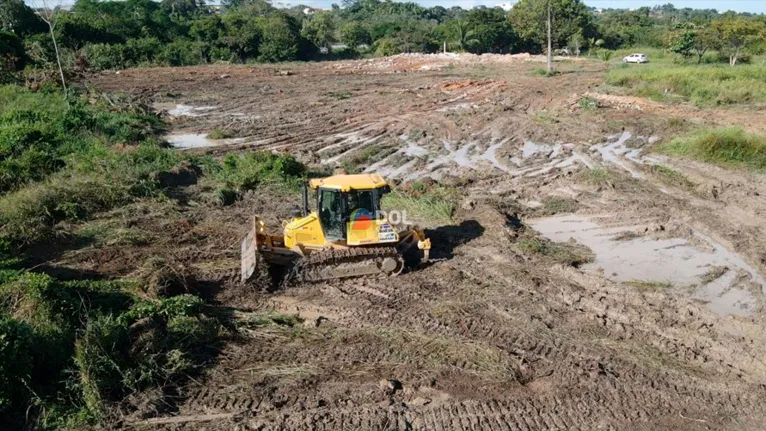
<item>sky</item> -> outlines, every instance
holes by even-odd
[[[716,9],[720,12],[731,10],[739,12],[766,13],[766,0],[585,0],[586,5],[601,8],[622,8],[633,9],[645,6],[651,6],[671,3],[677,8]],[[480,5],[495,6],[502,3],[513,2],[513,0],[414,0],[414,2],[427,7],[440,5],[447,8],[454,6],[460,6],[467,9]],[[273,0],[274,5],[278,4],[291,6],[301,4],[314,7],[329,8],[332,3],[341,4],[341,0]],[[71,4],[75,0],[61,0],[62,4]],[[215,4],[218,0],[209,0],[206,2]],[[55,5],[60,0],[51,0]]]

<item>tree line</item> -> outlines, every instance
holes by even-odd
[[[59,57],[67,70],[82,68],[98,70],[147,65],[181,66],[218,62],[272,62],[345,58],[363,55],[388,55],[410,52],[436,53],[446,45],[450,51],[481,53],[545,52],[547,44],[547,10],[550,5],[552,20],[552,48],[558,50],[567,46],[570,53],[638,46],[665,48],[684,58],[702,60],[706,52],[718,51],[733,65],[765,51],[766,17],[752,14],[720,13],[714,10],[678,9],[670,5],[632,10],[593,10],[579,0],[521,0],[509,11],[481,6],[468,10],[457,7],[424,7],[411,2],[401,3],[388,0],[343,0],[342,5],[334,4],[331,10],[318,10],[303,6],[277,8],[263,0],[226,0],[219,6],[206,5],[203,0],[135,0],[115,1],[77,0],[69,10],[32,9],[21,0],[0,0],[0,67],[7,72],[29,66],[54,69]]]

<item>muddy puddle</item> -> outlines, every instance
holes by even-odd
[[[209,115],[213,111],[218,108],[215,106],[195,106],[183,104],[169,103],[155,103],[153,106],[156,111],[166,111],[169,116],[174,117],[200,117]]]
[[[508,139],[495,139],[488,142],[480,140],[459,142],[442,140],[438,143],[426,143],[409,139],[406,134],[401,136],[403,146],[396,152],[368,167],[367,172],[378,172],[389,177],[411,180],[428,177],[438,181],[446,175],[454,174],[455,169],[469,169],[477,171],[496,170],[512,176],[534,177],[547,174],[557,169],[569,168],[578,164],[591,169],[599,163],[613,165],[628,172],[635,177],[641,177],[641,171],[638,165],[662,163],[658,158],[644,154],[643,148],[647,145],[656,142],[656,137],[635,136],[627,131],[605,137],[602,142],[588,145],[577,145],[573,143],[542,144],[529,141],[518,143]],[[322,162],[335,163],[346,154],[342,154]],[[355,136],[362,146],[367,145],[361,137]]]
[[[209,139],[207,134],[173,134],[165,136],[165,138],[174,148],[183,149],[202,148],[235,144],[243,142],[245,140],[239,138],[235,139],[223,139],[217,140]]]
[[[739,256],[700,232],[692,231],[691,238],[654,238],[642,236],[619,239],[625,233],[638,231],[640,226],[615,226],[611,216],[592,216],[564,215],[529,221],[533,228],[552,241],[565,242],[572,239],[590,248],[596,256],[595,262],[581,268],[587,272],[601,274],[608,279],[623,282],[652,283],[663,288],[691,291],[694,297],[706,302],[709,309],[716,314],[748,316],[756,310],[757,302],[753,292],[760,295],[766,282],[761,274]]]

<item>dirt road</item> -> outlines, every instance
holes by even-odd
[[[217,305],[255,313],[276,311],[299,319],[248,331],[224,344],[211,365],[184,387],[127,400],[120,426],[174,429],[401,429],[424,430],[762,429],[766,416],[766,342],[764,315],[766,180],[761,176],[666,158],[651,151],[651,147],[697,124],[738,124],[758,131],[757,112],[701,110],[604,95],[602,65],[585,61],[558,64],[562,74],[548,78],[534,73],[541,65],[526,58],[467,60],[444,56],[402,56],[391,59],[250,67],[218,66],[170,69],[133,69],[90,78],[98,90],[129,93],[165,110],[170,122],[180,150],[215,155],[255,149],[286,151],[319,168],[347,167],[379,172],[394,180],[433,182],[459,190],[458,210],[449,224],[421,219],[434,243],[434,263],[392,279],[343,281],[271,291],[266,285],[242,287],[237,285],[238,244],[254,211],[276,229],[299,199],[274,201],[265,192],[250,194],[232,207],[212,208],[195,204],[195,187],[179,190],[179,200],[123,214],[156,238],[149,247],[108,247],[64,256],[60,263],[111,276],[129,275],[149,256],[160,254],[177,263]],[[216,129],[231,137],[212,141],[204,136]],[[588,250],[582,263],[573,250]]]

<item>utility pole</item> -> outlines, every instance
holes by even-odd
[[[549,75],[553,72],[552,63],[552,33],[551,10],[551,0],[548,0],[547,5],[547,67],[547,71]]]

